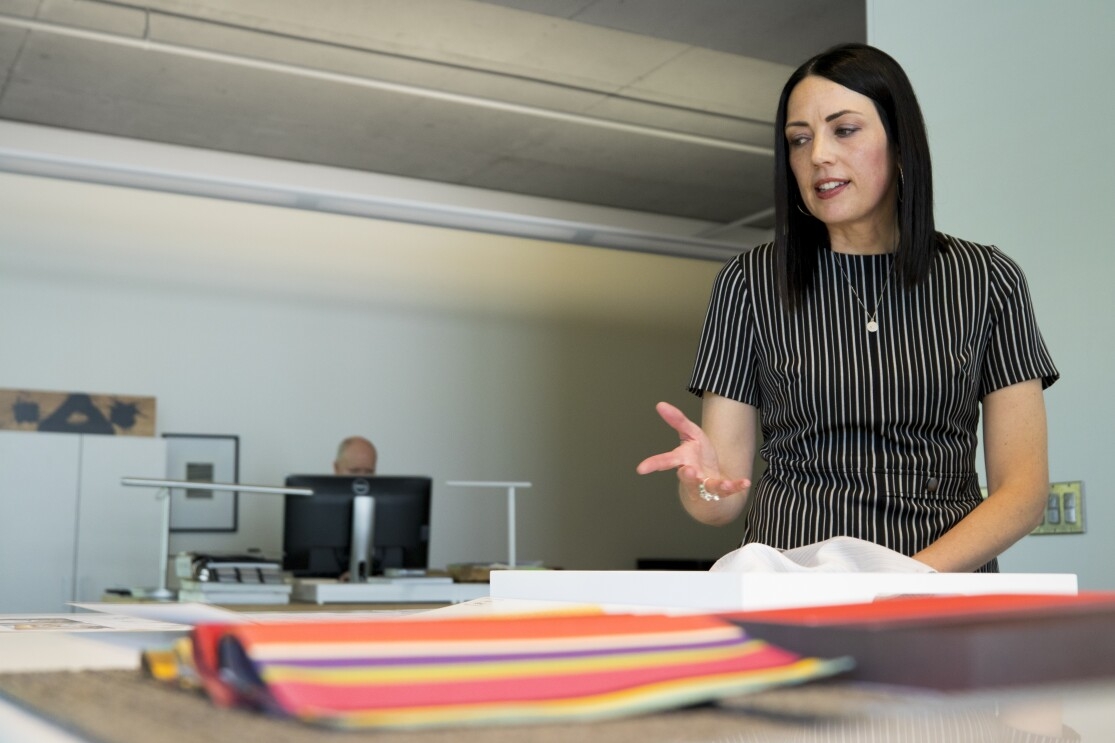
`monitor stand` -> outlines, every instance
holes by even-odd
[[[374,558],[374,546],[373,542],[375,513],[375,498],[367,495],[358,495],[353,498],[352,509],[350,547],[348,575],[350,583],[364,583],[372,577]]]
[[[352,528],[349,553],[349,581],[303,579],[295,580],[292,599],[330,605],[334,602],[406,604],[413,602],[435,604],[450,604],[488,596],[488,583],[456,583],[448,576],[371,576],[375,561],[375,541],[372,537],[376,528],[376,499],[369,495],[357,495],[352,500]]]
[[[447,604],[488,596],[488,584],[455,584],[450,576],[373,576],[375,507],[374,496],[359,495],[353,498],[349,566],[349,581],[302,579],[295,580],[292,597],[296,600],[318,603],[428,603]]]

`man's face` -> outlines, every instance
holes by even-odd
[[[364,442],[353,442],[346,447],[339,458],[334,463],[334,474],[348,476],[371,476],[375,474],[377,461],[377,453],[373,447]]]

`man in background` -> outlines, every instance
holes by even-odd
[[[340,443],[334,463],[334,474],[346,476],[370,476],[375,475],[378,455],[375,447],[368,439],[358,436],[350,436]]]

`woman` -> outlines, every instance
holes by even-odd
[[[939,571],[998,571],[996,556],[1040,523],[1049,486],[1043,390],[1059,377],[1036,326],[1024,275],[999,249],[963,241],[934,231],[929,146],[920,109],[908,78],[893,58],[869,46],[853,44],[835,47],[806,62],[788,80],[780,98],[776,122],[776,239],[728,262],[716,278],[689,389],[703,398],[700,427],[667,402],[657,411],[682,439],[677,449],[645,459],[637,468],[641,474],[676,468],[682,505],[700,522],[719,525],[738,518],[750,498],[742,540],[788,549],[842,534],[872,541],[916,558]],[[974,466],[981,403],[988,496],[984,501]],[[766,470],[752,489],[750,481],[761,421]]]

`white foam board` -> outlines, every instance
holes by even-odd
[[[646,606],[713,611],[752,610],[865,602],[884,596],[951,594],[969,595],[999,593],[1077,594],[1077,576],[1073,574],[1000,573],[996,574],[955,573],[743,573],[696,571],[506,571],[491,572],[491,598],[496,599],[518,599],[612,605]]]

